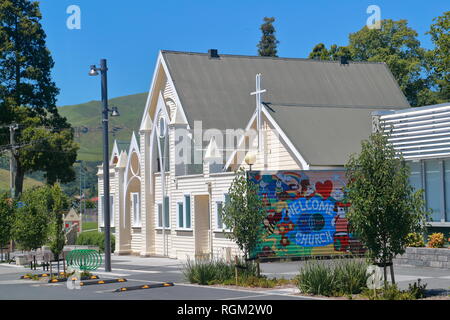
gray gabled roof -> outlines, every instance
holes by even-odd
[[[380,109],[398,109],[410,107],[388,68],[384,63],[351,62],[347,65],[342,65],[337,61],[323,61],[306,59],[245,56],[220,54],[220,59],[211,59],[208,54],[166,51],[161,51],[190,125],[197,120],[201,120],[203,128],[232,129],[245,128],[255,109],[255,97],[249,94],[255,90],[255,74],[262,73],[262,88],[268,90],[263,96],[263,101],[270,104],[276,112],[272,114],[282,129],[310,164],[343,164],[343,158],[348,156],[347,151],[358,151],[360,140],[368,136],[371,130],[370,115],[372,111]],[[320,127],[327,128],[323,133],[320,144],[313,141],[320,138],[317,131]],[[316,152],[315,148],[325,150]],[[303,127],[298,127],[301,122]]]
[[[128,152],[130,146],[130,142],[120,140],[116,140],[117,145],[119,154],[123,151]]]
[[[347,163],[350,153],[360,153],[361,141],[368,138],[371,132],[371,113],[375,109],[349,108],[292,107],[288,106],[270,106],[269,113],[279,125],[308,164],[318,166],[338,166]]]

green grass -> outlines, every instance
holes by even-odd
[[[92,101],[82,104],[59,107],[59,112],[62,116],[66,117],[73,127],[85,127],[89,128],[89,132],[81,134],[75,138],[76,142],[80,143],[80,148],[78,154],[78,159],[86,161],[102,161],[102,141],[101,118],[101,101]],[[115,127],[122,127],[123,129],[118,131],[115,138],[110,133],[110,148],[112,148],[113,139],[129,141],[133,131],[138,131],[144,110],[147,97],[147,93],[137,94],[110,99],[109,102],[110,106],[118,107],[120,113],[120,117],[114,117],[110,118],[109,125],[110,132]]]
[[[9,191],[10,187],[10,185],[9,170],[1,169],[0,170],[0,191]],[[39,186],[43,185],[43,183],[34,179],[29,178],[25,178],[24,183],[24,190],[35,186]]]
[[[98,228],[98,223],[96,222],[84,222],[82,226],[82,229],[84,233],[86,229],[87,230],[91,230],[93,229],[97,230]]]

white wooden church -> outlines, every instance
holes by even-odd
[[[115,254],[150,256],[164,256],[181,259],[208,256],[228,258],[237,253],[237,246],[226,237],[227,231],[218,214],[227,199],[227,192],[238,168],[250,169],[244,160],[249,153],[256,157],[252,170],[270,171],[285,170],[322,170],[342,168],[351,153],[359,152],[361,140],[368,138],[371,131],[371,113],[378,110],[394,110],[410,107],[386,65],[382,63],[335,61],[247,56],[219,54],[215,49],[206,53],[161,51],[158,56],[139,132],[133,134],[129,143],[115,141],[109,165],[110,173],[111,224],[116,238]],[[103,171],[99,165],[99,230],[103,228],[102,204],[103,198]]]

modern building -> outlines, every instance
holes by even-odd
[[[329,170],[342,169],[351,153],[359,152],[361,140],[368,138],[371,132],[372,111],[409,108],[409,105],[385,63],[372,63],[247,56],[219,54],[216,49],[205,53],[163,51],[159,53],[138,135],[133,134],[128,148],[122,150],[115,144],[110,163],[111,189],[111,222],[116,238],[116,253],[161,256],[184,259],[207,255],[230,257],[238,251],[236,244],[227,238],[227,229],[218,214],[226,201],[228,190],[238,168],[249,169],[243,158],[251,152],[257,157],[252,170],[272,171],[285,170]],[[103,177],[102,167],[99,167],[99,221],[102,221]]]
[[[443,232],[449,234],[450,230],[450,102],[441,104],[401,110],[379,111],[373,113],[374,125],[379,124],[384,125],[385,132],[390,132],[389,140],[408,162],[411,169],[410,183],[417,189],[423,189],[425,193],[426,208],[432,211],[429,223],[431,232]]]

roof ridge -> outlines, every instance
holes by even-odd
[[[227,54],[219,53],[219,56],[242,58],[256,59],[279,60],[288,60],[292,61],[293,60],[313,62],[322,63],[337,63],[341,64],[339,60],[323,60],[306,58],[294,57],[280,57],[258,56],[245,55],[233,54]],[[193,55],[197,55],[208,56],[208,52],[191,52],[187,51],[165,50],[161,50],[161,53],[178,54]],[[386,62],[366,61],[358,61],[348,60],[348,63],[355,64],[381,64],[386,65]]]

